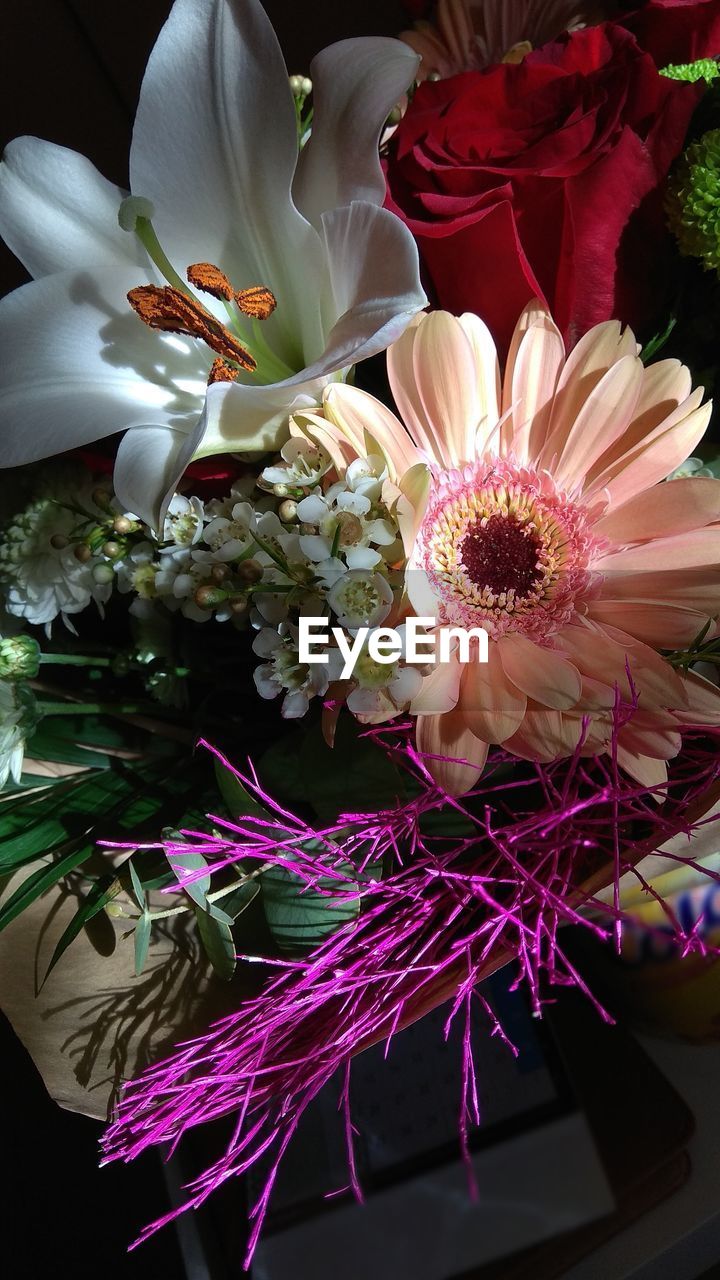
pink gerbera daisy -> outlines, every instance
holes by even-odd
[[[574,30],[601,20],[612,6],[580,0],[438,0],[435,24],[422,20],[400,37],[422,57],[418,80],[431,76],[444,78],[470,70],[477,70],[502,62],[520,61],[526,53],[556,38],[565,30]]]
[[[489,635],[489,661],[453,659],[434,667],[409,709],[417,718],[417,742],[437,780],[457,794],[469,788],[481,773],[491,744],[499,744],[518,757],[541,762],[610,750],[617,697],[634,706],[615,740],[619,764],[647,786],[665,781],[667,760],[678,754],[683,728],[720,723],[720,691],[698,675],[678,672],[662,653],[688,647],[705,626],[708,639],[716,634],[720,600],[720,481],[702,476],[664,481],[690,454],[706,431],[711,411],[684,366],[672,358],[644,367],[632,332],[613,320],[590,330],[567,357],[560,332],[540,302],[526,307],[516,328],[502,384],[494,342],[476,315],[424,314],[388,352],[389,378],[402,422],[375,398],[351,386],[333,385],[325,393],[322,417],[309,415],[302,426],[329,450],[339,471],[354,457],[380,451],[388,463],[387,501],[394,504],[407,553],[405,613],[435,617],[439,626],[483,627]]]

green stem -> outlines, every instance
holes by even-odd
[[[182,292],[190,297],[194,296],[187,283],[175,270],[163,250],[158,239],[151,221],[147,219],[139,217],[136,223],[136,233],[151,259],[168,282]]]
[[[41,653],[39,656],[39,662],[43,664],[84,666],[105,667],[110,667],[111,663],[111,659],[104,657],[94,657],[82,655],[54,653]]]
[[[80,702],[72,703],[38,702],[37,709],[42,716],[72,715],[86,715],[109,714],[114,715],[143,714],[150,710],[156,711],[154,704],[142,703],[117,704],[113,703],[91,702],[84,703]]]

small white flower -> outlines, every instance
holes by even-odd
[[[270,660],[254,670],[254,681],[260,697],[269,700],[284,694],[281,712],[283,718],[290,719],[298,718],[306,714],[311,698],[321,696],[327,691],[328,677],[326,669],[321,664],[303,664],[299,660],[296,636],[291,634],[281,635],[275,630],[264,628],[258,632],[253,642],[253,651],[259,656]]]
[[[281,454],[282,462],[265,468],[262,473],[262,480],[271,485],[284,484],[292,488],[308,488],[316,485],[331,466],[331,461],[327,454],[316,444],[303,437],[293,437],[282,447]]]
[[[161,552],[171,551],[178,547],[187,547],[195,544],[202,537],[204,511],[202,501],[196,497],[187,498],[175,493],[168,507],[163,526],[163,540],[171,545],[167,548],[161,548]]]
[[[335,613],[341,625],[352,631],[364,626],[374,627],[382,623],[388,615],[393,602],[393,592],[387,581],[381,574],[358,570],[350,570],[336,581],[327,593],[328,603]]]

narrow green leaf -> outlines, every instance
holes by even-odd
[[[151,916],[145,911],[137,922],[134,933],[134,948],[135,970],[136,977],[141,975],[146,962],[149,946],[151,930]]]
[[[146,907],[146,896],[141,882],[133,864],[132,857],[126,862],[137,904],[144,911]]]
[[[75,939],[87,923],[103,909],[117,895],[121,888],[120,882],[113,875],[101,878],[91,889],[59,939],[44,976],[42,985],[68,947]]]
[[[4,928],[45,892],[84,861],[87,856],[87,849],[83,844],[79,849],[75,848],[60,859],[38,869],[28,877],[0,908],[0,931]]]

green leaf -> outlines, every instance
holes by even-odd
[[[167,855],[168,861],[173,870],[182,889],[192,900],[205,910],[207,906],[207,894],[211,886],[211,875],[207,870],[208,864],[202,855],[193,851],[183,852],[174,851]],[[184,875],[205,870],[205,874],[187,883]]]
[[[330,748],[324,739],[319,725],[282,738],[261,759],[259,771],[263,784],[274,797],[289,805],[311,806],[322,823],[332,824],[343,812],[364,812],[393,807],[404,797],[403,783],[397,770],[384,751],[370,739],[362,736],[360,727],[349,716],[339,721],[334,746]]]
[[[125,864],[129,872],[133,890],[137,903],[141,910],[145,910],[146,906],[146,898],[143,886],[133,864],[132,857]]]
[[[248,815],[259,816],[268,819],[268,811],[255,799],[231,770],[216,757],[214,765],[216,778],[223,801],[229,813],[232,818]]]
[[[134,949],[135,971],[136,976],[140,976],[144,968],[146,962],[149,946],[152,922],[149,914],[145,911],[137,922],[134,933]]]
[[[119,880],[111,875],[101,878],[92,888],[62,934],[54,950],[43,979],[43,984],[63,954],[85,926],[91,920],[117,895],[121,888]]]
[[[261,888],[259,877],[239,884],[233,892],[222,898],[222,903],[224,911],[231,921],[235,922],[257,897]],[[208,904],[213,915],[215,904]]]
[[[76,848],[59,859],[33,872],[4,903],[0,908],[0,930],[7,926],[39,897],[65,876],[75,869],[88,855],[83,845],[80,849]]]
[[[303,880],[293,872],[277,866],[262,874],[262,901],[266,919],[274,940],[280,950],[287,953],[304,953],[312,949],[344,924],[357,918],[360,908],[360,896],[349,898],[345,895],[353,892],[353,884],[342,881],[342,893],[332,897],[332,890],[338,891],[338,880],[331,876],[320,880],[320,888],[329,890],[326,894],[307,889]],[[321,842],[309,841],[303,847],[312,853],[322,848]]]
[[[230,926],[201,909],[196,909],[195,913],[201,942],[217,976],[226,981],[232,979],[236,966],[236,949]]]

